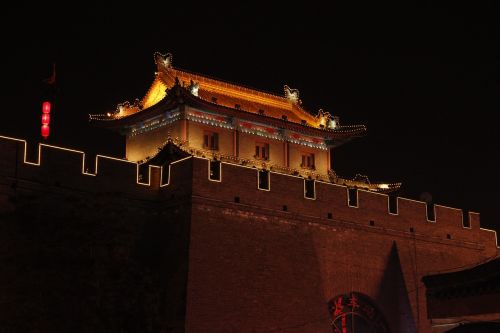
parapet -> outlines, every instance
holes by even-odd
[[[17,187],[22,183],[24,187],[52,186],[64,189],[77,189],[87,191],[94,191],[129,194],[136,197],[141,196],[154,196],[152,189],[159,188],[161,171],[159,167],[150,166],[145,172],[139,172],[139,167],[137,163],[109,156],[98,155],[92,160],[81,151],[41,143],[34,147],[29,147],[27,141],[8,137],[0,136],[0,177],[6,178],[12,187]]]
[[[496,232],[479,227],[479,214],[439,205],[428,205],[424,202],[403,198],[391,198],[387,195],[363,190],[350,189],[344,186],[254,168],[222,162],[214,162],[204,158],[191,156],[171,163],[168,167],[150,166],[142,170],[139,164],[122,159],[102,155],[98,155],[92,160],[81,151],[39,143],[30,157],[27,141],[0,135],[0,177],[3,185],[34,187],[46,186],[85,191],[115,193],[143,199],[161,200],[185,194],[208,201],[212,200],[272,211],[284,215],[302,216],[312,221],[326,225],[339,223],[351,228],[362,228],[376,232],[392,233],[396,236],[426,239],[442,242],[451,242],[469,247],[491,247],[496,251]],[[263,183],[261,177],[267,177]]]
[[[219,161],[218,179],[210,179],[210,165],[215,163],[199,157],[193,157],[193,195],[209,200],[217,200],[277,212],[285,216],[305,216],[307,220],[322,224],[341,223],[348,227],[365,229],[377,232],[392,233],[396,236],[407,237],[457,244],[461,246],[482,248],[486,246],[496,253],[496,231],[480,228],[479,213],[465,212],[460,209],[438,205],[428,205],[424,202],[400,197],[392,198],[388,195],[364,190],[351,189],[343,186],[321,181],[309,180],[300,177],[268,171],[264,171],[253,168]],[[262,183],[259,177],[266,177],[265,188],[259,188]]]

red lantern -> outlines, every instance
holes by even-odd
[[[42,112],[45,114],[49,114],[51,110],[51,103],[48,101],[44,101],[42,105]]]
[[[50,114],[48,113],[43,113],[42,116],[42,125],[49,125],[50,123]]]
[[[50,129],[48,125],[42,125],[41,130],[41,135],[44,139],[48,138],[48,137],[50,133]]]

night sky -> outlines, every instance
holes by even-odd
[[[88,126],[88,114],[114,110],[117,103],[143,96],[153,79],[155,68],[153,57],[155,51],[173,53],[174,66],[280,94],[285,84],[298,89],[305,108],[315,113],[320,108],[340,117],[342,124],[367,124],[368,135],[339,148],[335,156],[335,169],[340,176],[353,177],[356,173],[367,174],[372,181],[403,181],[401,196],[418,199],[423,192],[431,193],[435,203],[481,212],[482,226],[500,230],[500,222],[497,212],[499,132],[496,119],[500,104],[500,27],[497,8],[486,5],[479,7],[454,7],[383,5],[365,7],[357,3],[348,8],[337,4],[327,8],[310,2],[306,8],[284,3],[275,9],[263,4],[248,7],[186,6],[176,9],[170,1],[162,9],[157,2],[146,4],[140,1],[141,7],[118,4],[107,8],[87,3],[79,8],[73,4],[64,8],[34,7],[3,8],[0,15],[2,75],[1,92],[3,108],[0,134],[26,138],[33,142],[39,141],[40,112],[42,80],[50,76],[52,61],[57,63],[58,97],[50,143],[122,157],[124,153],[122,137]]]

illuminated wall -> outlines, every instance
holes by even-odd
[[[269,163],[283,165],[285,165],[284,158],[284,141],[271,140],[263,138],[259,136],[245,133],[239,133],[239,157],[246,159],[253,159],[255,154],[255,146],[257,142],[267,143],[269,144],[270,158]]]
[[[172,138],[180,137],[180,128],[181,124],[177,121],[169,125],[164,126],[157,129],[136,135],[126,137],[126,158],[131,161],[138,161],[143,160],[147,157],[152,157],[158,153],[158,148],[163,146],[170,134]]]
[[[301,169],[302,157],[303,153],[313,153],[315,161],[315,171],[317,172],[326,174],[328,169],[328,152],[325,150],[316,149],[308,147],[301,145],[290,143],[289,146],[289,156],[290,168]]]
[[[234,130],[230,128],[226,128],[220,126],[231,126],[227,123],[221,122],[219,127],[210,123],[206,124],[193,120],[177,120],[172,123],[143,133],[127,136],[126,158],[131,161],[142,161],[157,154],[158,148],[162,147],[168,138],[184,139],[185,134],[189,146],[196,149],[203,149],[205,131],[218,133],[218,148],[217,152],[223,155],[234,156],[235,146]],[[314,171],[321,174],[326,174],[329,168],[328,151],[299,144],[293,143],[289,143],[288,160],[290,168],[305,172]],[[287,166],[285,149],[286,145],[286,141],[271,139],[261,136],[239,131],[237,141],[238,143],[237,158],[253,160],[255,157],[255,151],[256,143],[269,143],[270,160],[265,162],[269,165]],[[303,154],[314,154],[314,170],[306,169],[301,166]]]
[[[188,138],[189,144],[192,148],[203,149],[203,136],[205,131],[217,132],[219,135],[219,148],[218,152],[228,155],[233,155],[233,130],[229,129],[220,128],[195,122],[188,122]]]

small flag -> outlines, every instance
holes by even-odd
[[[44,79],[44,82],[50,85],[55,85],[56,81],[56,65],[54,62],[52,68],[52,73],[50,77],[46,79]]]

